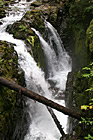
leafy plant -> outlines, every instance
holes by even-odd
[[[86,118],[86,119],[82,117],[80,118],[83,119],[79,122],[80,124],[83,123],[87,125],[91,125],[92,127],[93,123],[93,118]]]
[[[93,135],[92,137],[89,133],[87,137],[83,137],[88,140],[93,140]]]
[[[27,29],[25,25],[21,25],[19,26],[20,30],[18,31],[25,31],[26,33]]]
[[[29,36],[31,37],[27,38],[28,43],[32,45],[34,48],[34,36]]]
[[[87,83],[89,84],[87,89],[85,91],[89,96],[89,100],[87,105],[83,105],[81,106],[81,110],[83,110],[87,111],[88,109],[89,113],[88,115],[87,113],[87,118],[85,119],[86,118],[82,118],[82,121],[79,123],[82,123],[86,125],[87,126],[85,127],[90,126],[90,129],[93,125],[93,118],[91,114],[92,112],[91,111],[93,108],[93,61],[91,64],[86,67],[82,69],[83,71],[82,77],[86,79],[87,79]],[[86,137],[84,137],[84,139],[91,140],[93,140],[93,136],[90,135],[92,134],[88,134],[88,136]]]

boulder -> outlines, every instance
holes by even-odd
[[[4,9],[2,8],[0,8],[0,18],[1,18],[5,17],[6,13]]]

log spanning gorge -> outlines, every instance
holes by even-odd
[[[18,55],[19,61],[19,65],[23,70],[25,74],[25,78],[26,84],[27,89],[31,90],[39,94],[44,96],[53,101],[60,104],[61,105],[65,106],[65,97],[64,92],[66,88],[67,75],[71,70],[71,59],[64,48],[64,46],[57,31],[50,23],[45,20],[45,27],[48,33],[48,41],[46,41],[43,37],[41,33],[34,28],[30,27],[38,37],[40,41],[44,54],[46,62],[47,68],[47,75],[45,79],[45,77],[46,73],[40,68],[38,66],[34,59],[27,50],[26,45],[23,40],[15,39],[13,35],[6,32],[6,29],[8,25],[12,24],[17,21],[21,20],[21,19],[27,11],[28,10],[30,5],[34,0],[27,2],[24,0],[22,0],[11,6],[10,7],[11,10],[7,11],[7,14],[5,18],[0,19],[0,21],[4,24],[0,25],[0,40],[6,41],[15,44],[14,47]],[[24,140],[59,140],[61,136],[59,131],[54,122],[48,109],[43,105],[37,102],[36,103],[30,99],[27,99],[26,103],[28,104],[28,110],[31,120],[27,133],[24,137]],[[64,129],[64,132],[67,133],[67,121],[68,117],[65,115],[55,110],[53,110],[57,118]],[[16,6],[19,10],[15,10]]]

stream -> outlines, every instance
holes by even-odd
[[[0,26],[0,40],[7,41],[12,43],[15,44],[14,47],[18,55],[18,59],[19,65],[23,70],[25,72],[25,76],[26,84],[27,88],[56,102],[64,106],[65,106],[65,98],[64,92],[66,88],[67,75],[71,70],[71,59],[64,48],[64,46],[57,31],[49,22],[45,21],[45,26],[47,30],[48,34],[48,41],[45,40],[42,36],[40,32],[33,28],[31,28],[35,33],[38,37],[41,43],[46,59],[47,63],[48,73],[47,79],[45,79],[45,73],[42,69],[37,66],[37,64],[32,56],[27,52],[26,45],[22,40],[17,39],[13,38],[13,35],[6,32],[6,29],[8,25],[20,20],[24,15],[29,8],[31,3],[36,0],[29,1],[31,2],[26,2],[26,0],[21,0],[21,1],[11,6],[10,5],[11,10],[7,11],[7,14],[5,18],[1,19],[0,18],[0,22],[4,23]],[[45,106],[37,102],[32,101],[31,99],[27,99],[26,103],[28,106],[28,110],[31,120],[27,133],[24,137],[24,140],[59,140],[61,136],[61,135],[54,122],[50,114]],[[64,129],[65,133],[67,133],[67,120],[68,116],[61,113],[55,110],[54,111],[60,123]],[[56,47],[56,52],[55,50]]]

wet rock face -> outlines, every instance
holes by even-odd
[[[2,25],[2,22],[0,22],[0,25]]]
[[[28,112],[26,111],[28,110],[26,105],[24,101],[24,108],[26,109],[22,110],[20,107],[20,111],[19,116],[17,111],[15,114],[16,118],[17,118],[16,122],[16,126],[14,131],[13,134],[12,139],[15,140],[20,140],[18,139],[23,140],[24,138],[24,137],[27,133],[29,126],[30,123],[28,122],[31,122],[31,119]],[[27,100],[26,98],[25,100]]]

